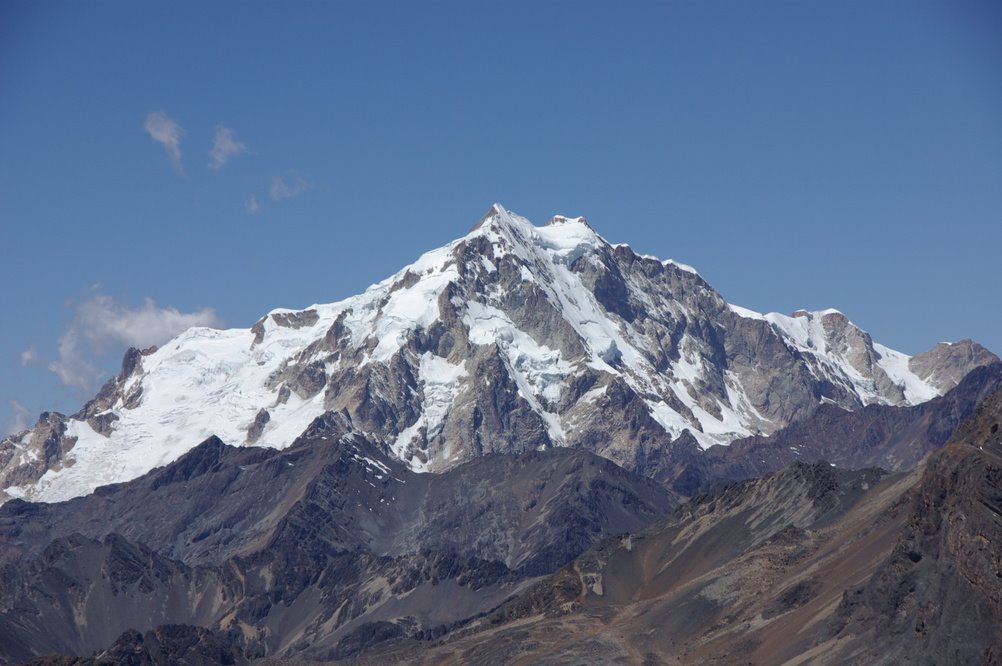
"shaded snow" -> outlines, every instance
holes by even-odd
[[[905,396],[910,404],[918,404],[936,397],[941,394],[934,386],[917,376],[909,367],[910,356],[875,343],[874,348],[879,356],[878,364],[891,379],[895,383],[903,387]]]
[[[465,361],[460,364],[451,364],[445,359],[427,352],[420,357],[418,369],[420,388],[424,397],[424,408],[418,419],[399,434],[390,449],[404,460],[406,448],[424,430],[426,439],[431,439],[439,433],[456,396],[461,380],[467,376]],[[428,465],[415,459],[408,461],[414,471],[427,471]]]
[[[766,317],[762,314],[746,308],[732,304],[728,304],[728,308],[737,315],[744,318],[767,321]]]

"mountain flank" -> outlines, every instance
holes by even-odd
[[[370,653],[361,663],[493,663],[791,664],[1000,663],[1002,650],[1002,393],[991,395],[957,430],[948,445],[911,473],[891,474],[878,470],[842,471],[825,464],[796,464],[762,479],[743,482],[694,498],[672,515],[639,532],[609,538],[488,615],[433,645],[402,643]]]
[[[359,635],[391,625],[394,637],[429,636],[491,609],[533,579],[553,571],[605,536],[639,528],[674,509],[679,502],[671,492],[592,453],[564,449],[514,456],[486,455],[439,475],[417,474],[347,427],[346,417],[320,420],[311,427],[312,436],[285,450],[229,447],[216,438],[209,439],[172,464],[127,483],[102,488],[92,495],[52,505],[9,501],[0,510],[0,658],[12,663],[49,653],[88,655],[107,648],[127,630],[150,631],[163,624],[206,627],[249,657],[279,654],[324,659],[361,649]]]

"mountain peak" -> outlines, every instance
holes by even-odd
[[[506,209],[500,203],[494,202],[484,215],[471,227],[469,231],[473,232],[490,225],[496,221],[509,222],[515,221],[512,213]]]
[[[942,394],[973,368],[997,358],[973,344],[956,344],[915,359],[875,343],[868,334],[834,311],[765,315],[731,306],[709,285],[679,273],[690,269],[611,246],[581,217],[556,216],[541,227],[495,203],[468,235],[424,254],[396,274],[347,299],[302,310],[275,310],[249,329],[190,329],[159,349],[127,355],[125,371],[79,413],[0,441],[0,490],[12,497],[57,501],[139,475],[179,457],[213,432],[226,442],[286,449],[323,414],[345,412],[352,425],[416,471],[442,471],[483,453],[581,446],[636,469],[675,441],[692,442],[702,448],[777,429],[810,416],[825,401],[852,410],[867,404],[916,404]]]
[[[495,256],[511,252],[519,256],[529,264],[537,264],[536,260],[530,258],[541,252],[549,258],[544,261],[568,265],[583,255],[594,252],[608,243],[593,230],[584,217],[569,217],[557,215],[550,219],[546,225],[537,227],[529,220],[506,209],[500,203],[495,203],[470,231],[466,238],[486,237],[494,248]]]

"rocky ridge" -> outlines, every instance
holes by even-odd
[[[914,406],[869,405],[856,411],[847,411],[833,405],[822,405],[807,419],[790,425],[768,436],[755,436],[737,440],[726,446],[716,445],[699,453],[691,443],[688,451],[678,444],[663,457],[651,461],[639,471],[661,481],[681,494],[688,495],[725,483],[760,477],[797,462],[815,463],[823,461],[844,469],[876,467],[895,472],[912,470],[928,455],[944,446],[958,426],[973,413],[981,402],[1002,388],[1002,363],[994,363],[974,369],[944,395]]]
[[[594,454],[568,449],[509,456],[483,456],[438,475],[416,473],[357,433],[343,413],[316,421],[305,437],[286,450],[228,446],[212,437],[171,464],[134,480],[62,503],[11,501],[0,507],[0,664],[56,653],[83,656],[105,649],[128,630],[150,632],[162,625],[187,625],[211,630],[194,637],[208,649],[223,645],[251,658],[268,655],[325,658],[352,655],[378,638],[431,638],[492,609],[533,580],[556,569],[609,534],[640,528],[675,508],[678,500],[656,483],[622,469]],[[147,634],[141,645],[130,639],[140,652],[156,648]]]

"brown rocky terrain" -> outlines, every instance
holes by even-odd
[[[747,481],[694,499],[675,514],[635,534],[608,539],[479,621],[434,644],[405,643],[370,654],[367,663],[377,663],[594,664],[998,664],[1002,655],[1002,393],[991,395],[958,429],[948,445],[913,472],[889,475],[880,471],[845,472],[823,464],[797,464],[761,480]]]
[[[336,498],[370,485],[334,479],[351,479],[361,455],[363,479],[383,465],[409,483],[406,469],[349,439],[336,448],[342,462],[320,467],[334,478],[314,485],[278,524],[264,548],[212,536],[227,558],[223,566],[208,566],[209,552],[196,545],[208,537],[183,531],[157,547],[204,563],[193,567],[112,533],[96,539],[72,533],[56,516],[63,506],[69,516],[108,511],[116,506],[126,515],[163,488],[183,488],[197,498],[199,483],[218,492],[220,479],[237,478],[226,458],[258,485],[255,469],[286,470],[306,460],[286,457],[324,448],[320,442],[284,453],[226,447],[210,441],[178,463],[134,482],[61,505],[7,504],[0,515],[28,517],[6,523],[5,538],[18,559],[4,568],[0,636],[8,650],[34,651],[33,641],[41,641],[87,631],[92,651],[114,644],[107,663],[121,663],[122,645],[136,645],[135,634],[118,637],[131,618],[150,616],[150,627],[181,622],[210,628],[204,640],[265,664],[298,664],[299,660],[350,657],[350,663],[623,664],[843,664],[847,663],[996,664],[1002,657],[1002,392],[997,390],[956,429],[948,444],[910,472],[849,471],[824,463],[796,463],[770,475],[698,494],[671,514],[639,529],[607,537],[564,565],[557,554],[547,561],[555,573],[537,576],[514,545],[528,539],[543,553],[598,519],[596,537],[621,524],[642,522],[659,509],[636,510],[652,492],[613,467],[589,468],[573,451],[551,452],[525,464],[522,457],[484,458],[452,471],[473,480],[446,483],[455,489],[477,488],[481,476],[492,490],[470,503],[467,492],[421,490],[430,535],[424,543],[409,529],[379,540],[405,524],[388,515],[361,522]],[[578,495],[608,473],[622,480],[585,493],[585,505],[551,514],[549,529],[570,528],[552,540],[513,516]],[[497,524],[522,525],[505,534],[485,525],[487,541],[475,536],[490,514],[504,510],[507,488],[513,497],[533,496]],[[91,611],[113,618],[120,629],[77,620]],[[210,520],[244,513],[239,501]],[[78,526],[94,531],[97,523],[78,520]],[[459,555],[470,549],[491,560]],[[337,427],[318,422],[316,434]],[[337,521],[320,528],[325,515]]]

